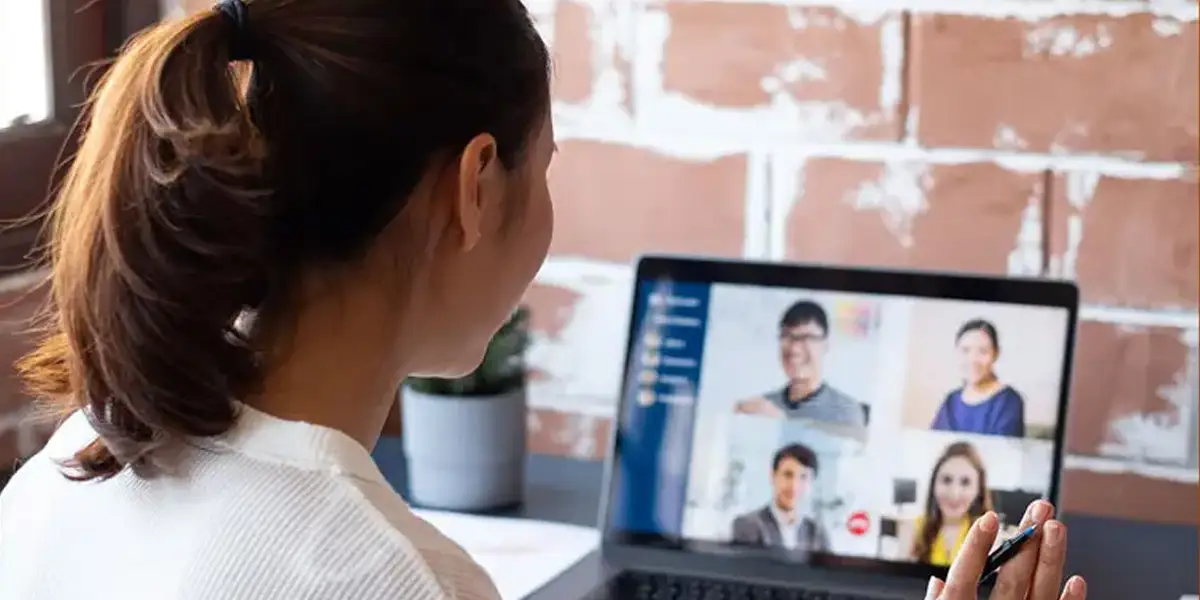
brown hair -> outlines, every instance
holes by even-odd
[[[923,527],[914,538],[912,555],[920,562],[928,562],[933,545],[943,525],[943,516],[935,498],[934,490],[938,473],[946,462],[954,458],[965,458],[972,466],[978,475],[979,492],[968,508],[968,515],[973,521],[993,509],[991,496],[988,489],[986,468],[981,457],[975,447],[967,442],[956,442],[949,445],[938,459],[930,475]]]
[[[252,340],[234,325],[238,317],[290,292],[304,268],[354,261],[405,206],[408,196],[435,161],[453,158],[473,136],[486,132],[496,137],[500,160],[510,170],[519,164],[549,105],[547,51],[519,0],[253,0],[230,11],[210,10],[149,28],[129,41],[90,101],[81,146],[56,199],[49,225],[50,296],[44,340],[19,366],[34,394],[62,413],[82,408],[101,437],[64,464],[74,479],[108,478],[127,467],[155,467],[154,452],[170,441],[225,433],[236,419],[234,400],[256,390],[263,370]]]

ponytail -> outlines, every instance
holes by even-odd
[[[57,414],[83,411],[100,437],[64,463],[69,477],[86,480],[112,477],[126,468],[162,470],[165,444],[225,433],[236,422],[236,399],[250,399],[260,391],[264,367],[256,346],[281,346],[306,272],[354,265],[370,252],[380,234],[403,213],[413,192],[433,167],[483,132],[495,137],[502,166],[515,171],[549,111],[548,53],[521,2],[344,0],[223,0],[218,8],[154,26],[134,38],[110,68],[87,107],[80,149],[62,184],[49,221],[50,296],[41,344],[18,365],[32,393]]]
[[[240,314],[260,303],[269,284],[270,194],[263,184],[266,147],[238,88],[227,42],[235,24],[212,10],[158,25],[134,37],[105,75],[88,106],[80,149],[64,180],[50,216],[47,258],[51,266],[50,295],[43,340],[18,366],[33,395],[61,413],[83,410],[100,437],[64,463],[73,479],[109,478],[127,467],[154,468],[153,451],[182,437],[216,435],[229,429],[236,418],[233,399],[251,390],[260,378],[258,359],[247,337],[233,325]]]

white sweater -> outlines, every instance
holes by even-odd
[[[143,480],[127,470],[109,481],[80,483],[67,480],[52,459],[68,457],[96,437],[83,414],[73,415],[53,436],[46,448],[26,463],[0,494],[0,600],[308,600],[498,600],[499,595],[486,574],[462,549],[415,515],[385,481],[365,448],[339,431],[304,423],[285,421],[246,407],[233,431],[182,450],[179,473]]]

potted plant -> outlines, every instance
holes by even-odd
[[[526,368],[525,354],[529,341],[529,313],[527,307],[519,307],[491,340],[481,363],[475,371],[459,379],[409,378],[403,386],[401,439],[407,463],[409,501],[425,507],[464,511],[486,511],[519,504],[523,496],[527,430]]]

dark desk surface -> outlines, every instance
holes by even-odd
[[[1089,580],[1089,600],[1179,600],[1184,594],[1197,594],[1200,562],[1197,528],[1141,523],[1083,516],[1065,515],[1069,531],[1068,570],[1083,575]],[[521,508],[506,512],[504,516],[515,516],[595,527],[598,515],[603,464],[593,461],[582,461],[559,457],[536,455],[529,460],[526,502]],[[384,474],[397,490],[405,490],[404,462],[399,441],[394,439],[383,439],[376,448],[375,458]],[[557,582],[554,600],[571,600],[563,591],[570,582]],[[540,600],[544,594],[538,593],[535,600]],[[578,595],[588,591],[580,588]]]

